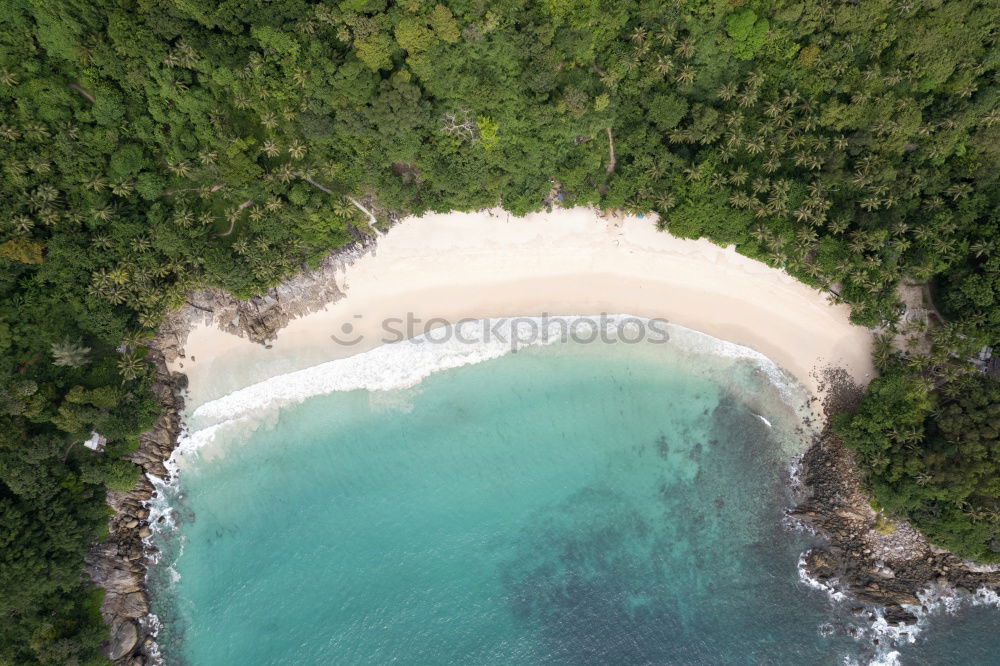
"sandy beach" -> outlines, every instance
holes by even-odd
[[[374,250],[360,255],[337,276],[338,286],[348,295],[327,308],[290,322],[269,349],[206,325],[193,329],[185,346],[186,355],[171,365],[189,376],[189,405],[198,405],[267,378],[360,353],[397,338],[399,330],[417,335],[451,321],[514,316],[624,314],[661,319],[757,350],[799,379],[812,394],[819,396],[819,381],[814,371],[832,365],[844,368],[860,385],[872,378],[870,331],[849,323],[849,307],[831,305],[825,295],[780,271],[703,240],[685,240],[657,231],[654,218],[601,218],[595,209],[575,208],[517,218],[501,210],[433,215],[406,219],[381,236]]]

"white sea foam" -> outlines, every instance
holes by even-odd
[[[606,317],[578,316],[508,318],[463,322],[446,333],[435,331],[407,340],[384,345],[363,353],[270,378],[198,406],[191,415],[199,429],[332,392],[357,390],[386,391],[414,386],[433,373],[494,359],[524,347],[546,345],[569,339],[584,340],[596,335],[599,325],[604,328],[602,339],[635,340],[635,335],[644,327],[648,339],[665,329],[669,334],[669,344],[683,351],[727,358],[752,360],[766,374],[791,404],[797,395],[795,380],[765,356],[749,348],[717,339],[680,326],[624,315]]]
[[[901,645],[915,643],[918,637],[937,613],[955,614],[968,606],[992,606],[1000,608],[1000,593],[983,587],[972,594],[949,587],[934,584],[917,594],[920,603],[916,605],[902,604],[903,608],[916,616],[917,620],[914,624],[891,625],[884,616],[884,609],[873,606],[866,606],[866,611],[873,619],[859,627],[855,626],[856,631],[852,634],[856,640],[869,642],[876,647],[874,655],[865,662],[866,666],[899,666],[901,654],[895,648]],[[826,593],[832,603],[838,604],[851,599],[839,587],[839,580],[824,582],[809,576],[804,565],[807,553],[803,553],[797,562],[800,581],[809,587]],[[857,662],[850,658],[844,660],[845,666],[857,666]]]
[[[808,551],[801,553],[797,565],[800,582],[813,589],[824,592],[832,602],[841,602],[848,598],[837,586],[838,581],[834,579],[827,583],[813,577],[809,575],[806,569],[806,559]]]

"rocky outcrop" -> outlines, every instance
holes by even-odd
[[[168,315],[160,328],[156,341],[157,347],[168,363],[184,355],[183,348],[190,330],[196,325],[207,324],[257,343],[266,344],[275,339],[278,331],[294,319],[319,310],[344,296],[336,281],[337,274],[357,257],[374,250],[374,244],[367,239],[339,252],[330,254],[317,268],[300,273],[258,296],[244,301],[218,289],[197,290],[188,294],[187,305]]]
[[[1000,591],[1000,567],[974,565],[930,544],[918,531],[905,521],[892,521],[880,516],[870,507],[861,484],[861,473],[851,454],[836,436],[828,432],[815,441],[803,458],[800,474],[807,496],[790,514],[824,535],[828,542],[827,546],[809,551],[803,560],[807,575],[860,602],[883,607],[883,616],[889,624],[907,624],[917,621],[912,611],[904,606],[920,606],[919,594],[934,585],[973,593],[984,588]]]
[[[139,666],[155,662],[149,626],[144,620],[150,613],[149,597],[146,587],[147,547],[143,540],[151,534],[148,518],[150,514],[145,504],[154,494],[154,486],[144,475],[134,488],[125,493],[107,492],[107,502],[116,512],[110,520],[108,539],[94,546],[86,558],[87,570],[94,582],[106,590],[100,611],[111,630],[110,638],[106,645],[106,654],[118,666]],[[149,431],[141,435],[138,450],[128,458],[141,467],[144,473],[164,478],[168,474],[162,462],[170,456],[180,430],[183,405],[181,392],[186,385],[186,379],[182,374],[170,373],[161,354],[154,350],[150,355],[158,372],[154,391],[162,410],[157,424]]]
[[[129,658],[139,643],[139,633],[138,626],[133,620],[117,620],[112,626],[112,634],[107,653],[112,662],[127,659],[129,664],[134,663],[135,659]],[[140,656],[139,663],[144,663]]]
[[[187,385],[186,375],[169,371],[168,363],[184,355],[183,347],[191,329],[198,324],[208,324],[261,344],[267,344],[291,320],[322,308],[344,296],[336,282],[337,273],[358,256],[375,248],[367,239],[338,253],[331,253],[316,269],[303,272],[254,298],[242,300],[220,290],[209,289],[192,292],[185,306],[167,316],[152,343],[148,358],[155,368],[156,380],[153,390],[161,409],[159,420],[152,429],[139,436],[139,449],[128,458],[142,469],[143,475],[134,488],[125,493],[107,492],[107,502],[115,512],[109,523],[109,538],[94,546],[86,558],[87,572],[106,593],[100,612],[110,631],[105,651],[116,666],[144,666],[159,662],[150,616],[150,603],[146,585],[150,548],[144,540],[152,535],[146,503],[156,491],[148,476],[166,479],[169,473],[164,463],[170,458],[181,430],[184,404],[182,394]]]

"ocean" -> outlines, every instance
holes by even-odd
[[[797,562],[815,538],[789,525],[784,513],[795,499],[789,471],[811,435],[801,422],[806,395],[789,377],[755,353],[673,326],[669,342],[562,342],[483,354],[481,345],[463,357],[445,345],[417,349],[407,342],[296,377],[279,379],[194,410],[189,419],[192,435],[177,458],[178,480],[161,490],[158,509],[166,518],[155,538],[162,555],[151,575],[154,611],[164,625],[157,638],[168,664],[838,664],[853,663],[1000,664],[995,644],[1000,614],[992,607],[931,611],[920,628],[900,637],[883,631],[801,578]],[[305,383],[313,387],[290,398]]]

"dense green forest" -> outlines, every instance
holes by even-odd
[[[657,212],[672,234],[707,237],[782,268],[852,305],[856,322],[885,329],[876,354],[885,375],[874,383],[856,415],[842,417],[839,429],[864,462],[877,505],[892,515],[911,517],[936,542],[982,560],[1000,561],[1000,389],[963,360],[985,344],[1000,342],[1000,65],[998,0],[668,0],[664,1],[304,0],[20,0],[0,2],[0,610],[0,664],[101,663],[99,646],[106,633],[95,610],[100,598],[81,570],[84,553],[106,530],[105,488],[129,488],[138,470],[123,458],[157,417],[143,347],[161,319],[193,287],[214,286],[248,297],[366,232],[366,222],[348,195],[386,215],[503,206],[516,214],[538,209],[555,184],[569,204]],[[900,308],[896,285],[929,282],[944,319],[900,353],[891,345]],[[81,446],[93,430],[110,438],[103,455]]]

